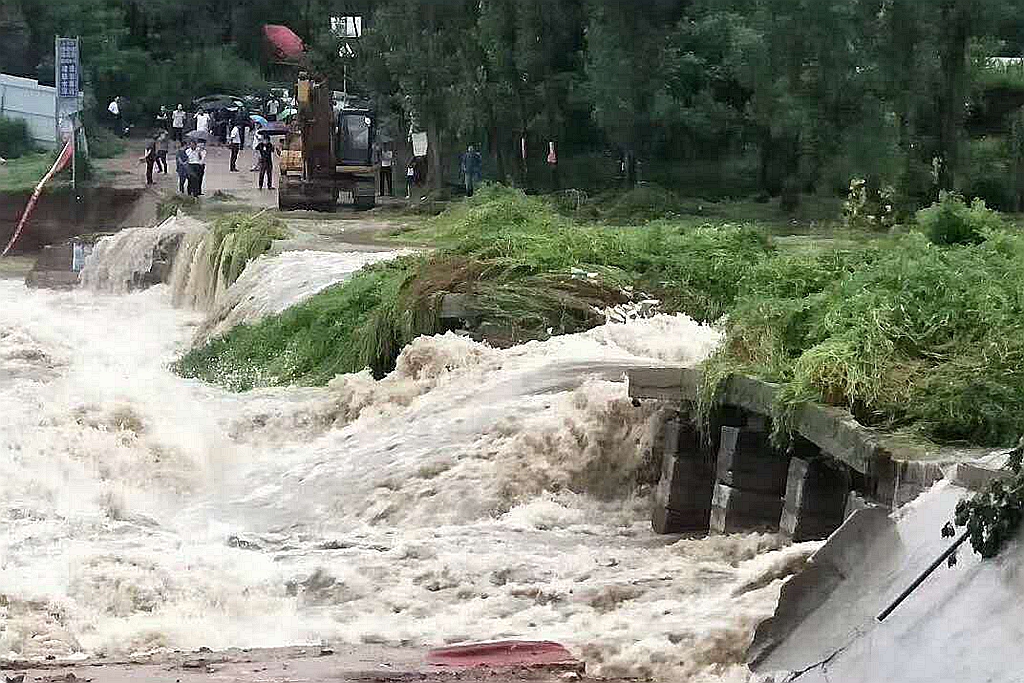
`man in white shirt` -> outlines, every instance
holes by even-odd
[[[230,163],[230,172],[238,172],[236,164],[241,144],[242,137],[241,129],[237,121],[231,124],[231,130],[229,136],[229,143],[231,152]]]
[[[189,169],[189,194],[195,197],[202,195],[202,185],[205,172],[206,158],[206,151],[204,147],[200,147],[194,138],[190,143],[186,153]]]
[[[267,104],[267,119],[272,122],[276,121],[280,109],[280,105],[276,97],[272,97]]]
[[[177,142],[182,142],[183,138],[186,115],[181,104],[180,103],[172,114],[172,139]]]
[[[380,169],[380,196],[393,196],[393,168],[394,152],[388,143],[381,152],[380,157],[381,168]]]
[[[199,111],[196,116],[196,131],[205,135],[209,135],[210,129],[210,114],[204,111]]]
[[[121,107],[121,100],[119,95],[112,100],[108,106],[108,111],[111,115],[113,117],[115,129],[118,135],[124,135],[124,128]]]

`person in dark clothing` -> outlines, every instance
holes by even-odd
[[[160,131],[156,137],[156,147],[157,157],[156,161],[158,171],[164,174],[168,174],[167,159],[169,144],[167,131]]]
[[[179,181],[179,192],[183,194],[185,193],[190,171],[189,166],[188,156],[184,142],[179,142],[179,148],[176,154],[176,169]]]
[[[259,188],[262,190],[264,186],[264,178],[266,178],[268,189],[274,189],[273,184],[273,154],[277,151],[270,140],[269,136],[265,135],[261,135],[260,141],[256,148],[260,161]]]
[[[464,180],[467,196],[472,197],[476,186],[480,181],[482,177],[482,157],[472,144],[462,156],[460,167],[462,175]]]
[[[153,172],[154,164],[157,159],[156,140],[154,139],[148,142],[144,154],[139,161],[146,163],[146,175],[147,185],[151,185],[154,184],[153,177]]]
[[[385,146],[380,153],[380,196],[393,196],[393,175],[394,153],[389,144]]]

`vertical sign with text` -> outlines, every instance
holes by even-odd
[[[55,112],[57,136],[58,141],[64,139],[73,132],[75,127],[73,115],[81,110],[80,93],[80,65],[79,42],[78,38],[55,37],[55,73],[56,93]]]
[[[64,99],[77,99],[79,91],[79,52],[78,39],[58,37],[56,41],[56,80],[58,97]]]

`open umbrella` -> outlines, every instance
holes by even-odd
[[[282,119],[287,119],[293,117],[297,114],[297,109],[289,107],[285,109],[280,113],[279,117]]]
[[[288,126],[279,122],[272,122],[256,131],[257,136],[264,134],[270,136],[275,136],[286,135],[290,130]]]
[[[186,138],[191,140],[193,139],[204,142],[208,141],[210,134],[205,131],[196,130],[190,132],[185,135]]]
[[[257,114],[251,114],[249,119],[260,126],[265,127],[269,125],[268,120],[262,116]]]

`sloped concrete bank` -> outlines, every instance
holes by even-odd
[[[93,188],[80,188],[76,194],[67,186],[43,193],[27,226],[12,251],[13,255],[38,253],[44,246],[58,244],[72,237],[93,232],[109,232],[134,225],[146,224],[152,219],[155,208],[155,197],[141,189]],[[0,245],[5,245],[10,238],[30,197],[30,192],[16,193],[0,193]]]
[[[757,683],[827,683],[934,682],[939,681],[1011,683],[1021,680],[1020,644],[1024,638],[1024,548],[1019,539],[995,559],[983,560],[964,544],[953,567],[942,565],[881,623],[875,618],[937,558],[952,544],[940,534],[941,525],[952,517],[956,504],[975,486],[983,485],[990,478],[961,467],[961,474],[936,484],[931,490],[890,516],[880,509],[859,511],[811,558],[807,569],[784,586],[775,617],[759,627],[749,654]]]

